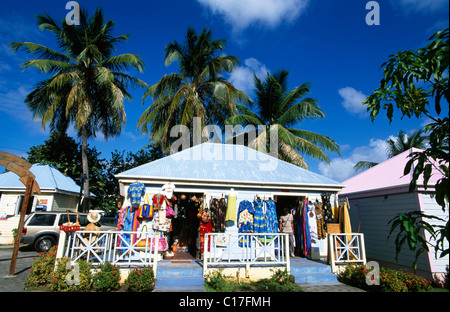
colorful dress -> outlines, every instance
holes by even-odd
[[[254,201],[254,218],[253,222],[254,228],[254,233],[267,233],[266,220],[266,218],[263,209],[263,202],[259,201]],[[260,237],[263,238],[263,237],[264,236]]]
[[[130,231],[135,232],[138,230],[140,223],[137,217],[137,209],[135,209],[131,206],[129,206],[126,211],[125,213],[123,226],[122,231],[126,232]],[[126,246],[130,245],[130,246],[136,242],[136,234],[124,233],[122,236],[123,240],[127,242],[126,244],[122,244],[122,246]]]
[[[227,200],[227,208],[225,218],[225,222],[229,221],[230,225],[234,225],[235,222],[236,224],[236,194],[229,194]]]
[[[279,231],[277,219],[276,206],[274,202],[270,200],[266,202],[266,217],[267,233],[279,233]]]
[[[139,182],[134,182],[129,186],[128,191],[129,198],[132,206],[137,206],[140,204],[141,198],[141,197],[145,195],[145,185]]]
[[[215,198],[213,198],[210,203],[211,219],[212,226],[212,230],[214,233],[225,232],[225,221],[226,203],[224,198],[219,199]]]
[[[247,199],[240,202],[238,210],[238,233],[254,233],[254,209],[251,203]],[[239,247],[245,247],[250,246],[250,238],[246,235],[244,235],[239,238]]]
[[[300,251],[301,254],[306,257],[310,253],[311,245],[311,241],[308,220],[309,222],[308,214],[307,201],[303,201],[305,202],[300,203],[299,216],[299,228],[298,228]]]

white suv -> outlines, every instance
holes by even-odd
[[[22,233],[21,242],[27,244],[32,245],[38,252],[47,251],[58,242],[60,230],[59,226],[67,222],[67,212],[35,212],[30,214],[24,223],[24,227]],[[86,213],[79,213],[79,222],[82,230],[89,223]],[[100,230],[115,230],[115,227],[109,225],[101,226],[101,221],[95,224],[100,227]],[[76,222],[76,213],[69,213],[70,217],[70,222]]]

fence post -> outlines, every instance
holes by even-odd
[[[57,253],[56,258],[62,258],[64,255],[64,251],[66,247],[66,240],[67,234],[65,231],[61,231],[59,237]]]
[[[205,241],[206,243],[204,247],[203,258],[203,276],[206,276],[207,272],[207,263],[209,255],[208,248],[208,244],[210,235],[211,234],[207,233],[205,235]]]
[[[290,254],[289,249],[290,251],[289,240],[289,234],[284,234],[284,238],[286,242],[286,268],[288,273],[290,273]]]

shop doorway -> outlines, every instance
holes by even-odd
[[[294,219],[294,230],[295,244],[294,253],[296,256],[300,255],[299,232],[298,207],[299,209],[300,202],[304,200],[306,196],[300,196],[276,195],[275,200],[278,220],[284,213],[287,208],[293,215]]]
[[[175,215],[172,220],[172,230],[170,233],[168,242],[171,247],[174,254],[173,260],[184,260],[188,261],[200,258],[197,246],[197,242],[199,235],[199,220],[198,215],[202,199],[204,194],[200,193],[174,192],[176,199],[174,203],[174,209]]]

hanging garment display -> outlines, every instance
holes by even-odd
[[[311,248],[311,243],[308,220],[309,221],[308,215],[307,200],[301,202],[299,208],[299,229],[298,227],[299,233],[299,243],[300,251],[301,255],[305,256],[305,257],[309,255]]]
[[[322,201],[322,212],[324,220],[324,228],[326,232],[327,230],[327,224],[330,223],[334,223],[334,217],[333,217],[331,205],[330,200],[330,195],[326,193],[322,193],[321,195]]]
[[[326,237],[326,233],[323,216],[322,205],[321,203],[316,202],[315,205],[316,215],[317,233],[317,237],[320,241],[320,239],[325,239]]]
[[[225,222],[227,222],[231,224],[229,225],[234,225],[236,222],[237,215],[236,210],[236,193],[233,191],[232,191],[228,194],[227,203],[227,208],[225,218]]]
[[[263,210],[263,202],[259,199],[258,199],[253,202],[254,208],[253,229],[254,233],[267,233],[266,221],[266,217]]]
[[[266,213],[265,211],[266,217],[266,223],[267,227],[266,229],[268,233],[279,233],[279,231],[277,219],[276,207],[275,203],[271,200],[269,200],[265,202],[266,208]],[[272,236],[268,237],[271,238],[271,237]]]
[[[244,200],[240,202],[238,210],[238,233],[253,233],[254,231],[253,225],[254,211],[253,207],[250,201]],[[250,246],[250,240],[247,235],[242,235],[239,240],[239,247],[246,247]]]
[[[129,186],[128,191],[128,195],[132,206],[136,206],[140,205],[141,199],[141,197],[145,195],[145,188],[144,184],[141,183],[136,181]]]
[[[210,207],[211,217],[212,229],[214,233],[225,232],[225,220],[226,206],[226,202],[224,198],[218,199],[213,197],[210,201]]]
[[[119,211],[117,222],[116,229],[118,231],[122,230],[122,229],[124,225],[124,219],[126,215],[127,209],[128,208],[127,206],[123,206]]]
[[[162,191],[165,197],[168,198],[172,198],[175,187],[175,185],[173,183],[169,182],[165,184],[164,184],[162,188]]]
[[[137,210],[131,206],[129,206],[126,210],[124,218],[124,224],[122,230],[124,232],[135,232],[138,230],[140,222],[139,221],[136,214]],[[127,245],[135,244],[136,240],[136,234],[127,233],[123,233],[122,236],[123,240],[126,241]],[[124,246],[123,242],[121,246]]]
[[[155,194],[152,198],[153,208],[154,210],[158,210],[162,209],[163,204],[164,202],[165,196],[161,194]]]
[[[316,212],[315,205],[312,203],[308,203],[307,208],[308,206],[308,222],[310,235],[311,243],[313,243],[317,241],[318,240],[317,223],[316,216]]]

